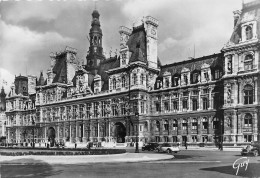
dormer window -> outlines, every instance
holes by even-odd
[[[184,76],[184,82],[187,86],[188,83],[188,79],[186,73]]]
[[[116,89],[116,79],[114,78],[112,82],[113,84],[113,89]]]
[[[168,88],[169,86],[169,79],[167,77],[165,80],[165,87]]]
[[[126,53],[122,53],[122,65],[125,65],[126,63]]]
[[[244,69],[247,70],[251,70],[253,67],[253,57],[250,53],[249,55],[246,55],[244,62]]]
[[[125,88],[126,83],[125,76],[123,76],[122,79],[122,88]]]
[[[247,26],[245,30],[246,32],[246,40],[249,40],[253,38],[252,26],[251,28],[251,26]]]
[[[174,77],[174,86],[178,86],[179,84],[179,77]]]

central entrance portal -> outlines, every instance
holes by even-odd
[[[126,129],[124,125],[120,122],[117,122],[115,125],[114,135],[115,135],[117,143],[125,143]]]
[[[48,136],[48,141],[50,141],[50,147],[53,147],[55,142],[55,129],[52,127],[51,126],[48,130],[47,134]]]

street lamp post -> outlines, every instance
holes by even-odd
[[[220,133],[221,131],[220,136],[220,151],[223,151],[223,121],[221,118],[220,123]]]
[[[33,128],[32,126],[33,131],[32,129],[33,139],[33,149],[35,147],[34,142],[34,126],[35,122],[36,121],[32,120],[32,124]]]
[[[139,138],[138,140],[139,132],[139,114],[137,111],[135,114],[136,118],[137,116],[137,121],[136,134],[136,146],[135,153],[139,153],[139,144],[138,146]]]

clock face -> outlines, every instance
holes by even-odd
[[[71,54],[70,57],[71,60],[75,60],[76,58],[75,54]]]
[[[156,35],[156,33],[155,29],[152,29],[151,31],[152,35]]]

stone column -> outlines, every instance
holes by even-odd
[[[109,121],[109,129],[108,130],[109,134],[108,132],[109,136],[109,142],[111,142],[110,131],[111,123]]]
[[[253,117],[253,124],[252,122],[253,125],[253,129],[252,127],[253,131],[252,134],[253,132],[253,141],[257,141],[258,131],[258,118],[257,120],[258,116],[257,118],[257,113],[255,110]]]
[[[44,131],[44,135],[45,143],[47,143],[47,138],[48,140],[47,135],[47,128],[45,124]]]
[[[84,143],[86,143],[87,142],[85,133],[85,129],[86,125],[85,122],[81,123],[84,125],[82,125],[83,129],[82,127],[83,131],[83,138],[82,138]]]
[[[97,124],[98,130],[98,138],[97,139],[99,143],[100,140],[100,124],[98,120]]]
[[[79,125],[77,121],[75,124],[75,130],[76,134],[75,132],[76,142],[79,142],[79,127],[78,129]]]
[[[237,136],[238,134],[237,138],[238,136],[238,142],[243,142],[243,140],[242,135],[243,137],[242,130],[242,123],[243,119],[241,114],[239,114],[237,126],[238,126],[238,131]]]
[[[69,134],[70,138],[70,142],[72,142],[72,129],[71,122],[69,127],[71,128],[69,128],[70,134],[69,132],[70,136]]]
[[[60,126],[58,122],[57,129],[57,138],[59,142],[60,139]]]
[[[65,144],[66,141],[66,122],[63,122],[63,140]]]
[[[213,108],[212,101],[212,88],[210,86],[209,91],[209,105],[208,109],[212,109]]]
[[[189,89],[188,100],[188,111],[191,111],[192,109],[192,104],[191,95],[191,91]]]
[[[201,88],[199,86],[198,90],[199,89],[198,102],[198,107],[197,111],[198,111],[202,110],[201,105],[202,101],[201,103]]]

